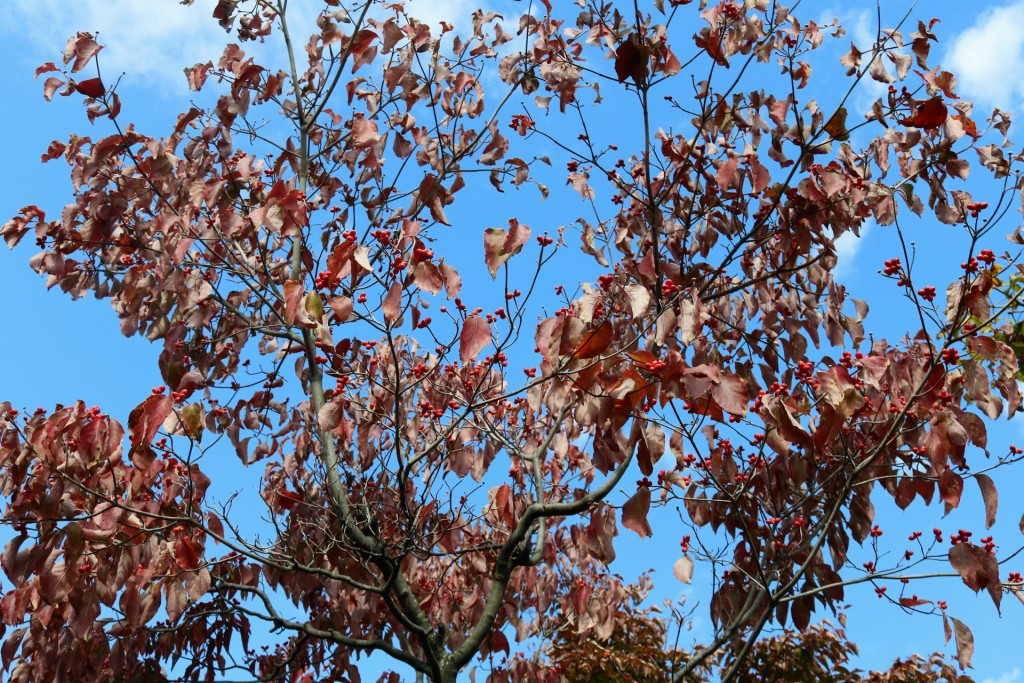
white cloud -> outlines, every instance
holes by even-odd
[[[1024,70],[1024,33],[1019,29],[1024,23],[1024,2],[1019,1],[1010,5],[975,13],[979,20],[964,30],[952,41],[943,66],[954,73],[958,79],[958,94],[986,107],[1000,107],[1006,109],[1018,108],[1024,100],[1024,82],[1016,76]]]
[[[1020,680],[1022,675],[1022,672],[1020,668],[1015,667],[1014,669],[1003,674],[997,678],[987,678],[982,681],[982,683],[1014,683]]]
[[[849,275],[857,272],[856,257],[873,226],[874,221],[867,221],[861,226],[859,237],[851,232],[847,232],[840,236],[835,242],[838,260],[837,266],[832,273],[838,279],[845,279]]]
[[[18,33],[32,45],[40,60],[57,62],[68,38],[79,31],[99,33],[99,42],[106,46],[98,57],[106,81],[113,81],[123,72],[128,82],[149,84],[159,91],[171,88],[178,94],[186,88],[182,68],[218,57],[226,41],[226,34],[211,17],[213,0],[198,0],[193,7],[182,6],[178,0],[79,0],[72,5],[64,0],[9,0],[6,9],[8,13],[7,31]]]
[[[37,62],[58,61],[68,38],[79,31],[99,33],[98,41],[105,46],[98,59],[106,82],[113,81],[123,73],[126,82],[151,87],[154,91],[179,96],[188,88],[181,69],[210,60],[216,62],[227,42],[237,42],[237,37],[224,31],[211,16],[217,0],[196,0],[193,6],[183,6],[178,0],[78,0],[73,4],[65,0],[7,0],[7,20],[0,25],[0,33],[15,34],[28,44]],[[411,0],[405,4],[409,14],[435,27],[444,19],[463,31],[471,26],[471,13],[480,0]],[[317,11],[323,7],[323,0],[290,0],[288,13],[290,29],[300,50],[314,29]],[[246,52],[259,54],[258,59],[266,57],[266,48],[250,42],[243,46]],[[271,39],[272,49],[283,51],[278,41]],[[274,59],[262,63],[269,66],[283,60]]]

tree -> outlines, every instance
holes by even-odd
[[[3,598],[3,662],[11,680],[113,681],[238,676],[295,681],[357,680],[359,658],[373,652],[440,683],[475,664],[493,680],[561,680],[556,670],[518,652],[571,622],[577,637],[605,638],[624,618],[593,592],[637,590],[607,572],[619,526],[648,537],[652,510],[680,507],[678,579],[690,582],[697,561],[708,578],[714,637],[672,670],[674,681],[690,679],[728,651],[724,682],[740,679],[768,624],[808,631],[813,612],[837,609],[851,584],[870,583],[896,607],[941,618],[965,668],[973,651],[972,633],[938,601],[911,593],[921,576],[954,576],[999,604],[1005,589],[1019,595],[1020,575],[1001,577],[995,542],[966,530],[897,542],[883,534],[872,500],[957,506],[969,478],[981,488],[990,527],[998,504],[992,469],[1018,461],[1022,450],[987,443],[987,421],[1017,412],[1021,276],[1016,254],[996,255],[995,230],[1018,186],[1020,157],[1007,151],[1008,114],[978,115],[956,95],[955,76],[929,64],[935,22],[879,31],[873,45],[844,45],[842,27],[803,20],[766,0],[716,4],[582,2],[570,12],[544,1],[513,21],[481,9],[464,30],[416,22],[398,3],[322,1],[312,37],[296,35],[286,0],[218,0],[213,17],[236,36],[219,59],[185,70],[199,100],[160,138],[123,123],[118,89],[98,69],[101,46],[86,32],[70,39],[61,65],[43,64],[44,94],[83,97],[88,117],[105,136],[53,141],[43,158],[70,165],[74,200],[55,216],[29,205],[0,229],[9,247],[34,234],[33,268],[74,299],[90,294],[110,300],[124,332],[161,345],[159,385],[121,420],[81,403],[28,413],[0,403],[0,477],[13,536],[1,560],[12,587]],[[837,240],[870,220],[898,236],[904,251],[886,260],[881,275],[911,313],[903,339],[868,338],[866,305],[833,279]],[[946,291],[914,258],[908,235],[918,217],[954,251]],[[257,471],[266,524],[221,491]],[[850,112],[858,87],[873,80],[887,87],[862,116]],[[275,651],[248,647],[254,623],[282,636]],[[810,99],[812,71],[849,87]],[[279,47],[262,65],[241,46],[259,41]],[[212,483],[208,472],[234,452],[237,472]],[[971,469],[981,452],[993,454],[984,471]],[[839,44],[841,69],[823,57]]]
[[[803,631],[789,630],[757,641],[738,669],[735,681],[771,681],[801,683],[812,681],[835,683],[968,683],[973,679],[961,675],[938,652],[927,659],[915,654],[905,659],[898,659],[885,671],[864,672],[849,666],[851,657],[858,655],[857,647],[847,639],[846,632],[826,620]],[[555,643],[546,653],[545,666],[556,669],[570,683],[626,681],[637,683],[665,681],[667,673],[686,662],[692,654],[669,645],[668,625],[664,620],[634,607],[627,610],[612,637],[600,640],[592,635],[581,641],[563,630],[556,634]],[[734,666],[738,640],[718,653],[715,658],[683,680],[689,681],[712,680]]]

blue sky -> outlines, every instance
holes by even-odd
[[[182,68],[217,56],[225,35],[208,17],[210,1],[198,0],[194,8],[183,8],[174,0],[7,0],[7,20],[0,28],[0,55],[6,65],[5,147],[8,161],[0,167],[0,220],[6,220],[25,204],[36,203],[53,215],[71,198],[66,166],[59,162],[41,165],[38,158],[50,140],[91,130],[74,98],[46,104],[32,74],[38,63],[57,59],[68,36],[79,30],[98,31],[107,48],[101,53],[107,81],[123,71],[124,120],[136,121],[142,130],[161,131],[188,103]],[[82,399],[122,419],[160,379],[154,363],[158,349],[141,340],[122,338],[108,303],[91,300],[72,302],[58,292],[46,292],[42,280],[26,266],[33,249],[29,241],[13,253],[0,246],[0,286],[6,294],[0,312],[6,324],[0,334],[0,358],[4,359],[0,398],[31,408]],[[921,18],[939,17],[940,63],[958,74],[960,94],[986,110],[997,105],[1012,111],[1024,111],[1024,48],[1024,3],[975,3],[969,13],[950,2],[929,2],[914,13]],[[1024,607],[1010,597],[999,620],[988,600],[948,581],[943,588],[952,612],[973,627],[977,642],[974,675],[998,683],[1024,680],[1014,643],[1024,627]],[[935,620],[905,617],[895,609],[882,609],[867,587],[851,596],[850,631],[868,666],[884,666],[895,656],[943,649],[941,627]],[[861,240],[843,240],[842,280],[874,305],[868,328],[893,330],[901,309],[874,275],[893,248],[893,233],[878,227],[867,230]],[[659,589],[672,598],[671,564],[676,560],[676,536],[637,542],[624,531],[622,559],[613,569],[627,575],[652,565],[657,570]],[[813,1],[802,3],[802,15],[838,16],[854,42],[864,48],[874,34],[874,5]],[[1023,481],[1018,473],[997,480],[1003,495],[996,540],[1007,538],[1006,548],[1019,541],[1015,524],[1024,508],[1012,495],[1011,483]],[[948,260],[948,245],[935,225],[915,226],[922,260]],[[417,10],[428,21],[469,12],[475,5],[468,0],[453,0],[442,4],[419,0]],[[1024,427],[1004,423],[990,428],[993,451],[1002,451],[1007,443],[1024,443]],[[939,525],[950,530],[964,519],[977,526],[979,495],[971,489],[965,495],[965,506]],[[935,507],[898,518],[892,533],[910,530],[923,518],[929,530],[938,514]],[[890,20],[902,15],[909,2],[883,0],[883,16]],[[1008,232],[1020,222],[1014,216],[1001,232]],[[93,135],[109,134],[102,121]],[[292,4],[309,5],[312,0],[292,0]],[[513,12],[525,6],[508,4]]]

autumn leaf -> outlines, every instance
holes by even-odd
[[[649,72],[649,58],[645,47],[638,44],[638,37],[632,33],[629,38],[617,47],[615,54],[614,66],[617,78],[620,83],[630,78],[638,85],[642,85]]]
[[[981,492],[984,504],[986,516],[986,529],[991,528],[995,522],[998,505],[998,493],[992,478],[985,474],[977,474],[974,477],[977,482]]]
[[[965,542],[959,542],[950,549],[948,557],[951,564],[968,587],[976,592],[986,588],[998,611],[1002,595],[1002,588],[999,578],[999,565],[994,555],[984,548]]]
[[[649,488],[641,485],[634,496],[623,505],[621,521],[624,527],[633,531],[642,537],[648,537],[653,534],[647,518],[650,509],[651,499],[651,493]]]
[[[917,103],[914,113],[911,117],[901,120],[900,123],[909,127],[913,127],[925,129],[934,129],[941,125],[946,121],[948,113],[947,108],[941,97],[934,97],[926,101]]]
[[[509,230],[505,231],[499,228],[487,228],[484,234],[485,263],[492,278],[496,278],[498,269],[514,255],[520,252],[530,236],[531,232],[529,227],[519,223],[518,219],[510,219],[509,224]]]
[[[961,670],[971,667],[971,658],[973,655],[975,647],[973,634],[965,624],[956,618],[948,617],[953,623],[957,653],[956,656]]]
[[[174,553],[175,561],[183,568],[187,570],[195,570],[201,565],[200,556],[202,548],[189,538],[182,537],[177,540],[174,545]]]
[[[73,62],[71,71],[76,73],[84,69],[97,53],[104,48],[95,42],[93,35],[91,33],[79,32],[74,37],[70,38],[64,51],[63,57],[63,61],[65,65]]]
[[[396,280],[389,288],[385,297],[382,303],[382,314],[386,320],[393,323],[399,320],[401,316],[402,293],[403,289],[401,283]]]
[[[464,321],[460,337],[460,359],[465,364],[473,360],[480,352],[484,348],[492,342],[492,334],[490,324],[478,315],[471,315]]]
[[[173,407],[173,402],[170,397],[162,395],[151,395],[129,414],[128,425],[129,437],[133,449],[150,444],[165,419],[171,414]]]
[[[694,566],[693,560],[688,555],[684,555],[673,564],[673,575],[680,581],[687,584],[691,583]]]
[[[824,126],[824,130],[834,139],[840,141],[845,141],[849,139],[849,133],[846,127],[847,110],[841,107],[836,111]]]
[[[304,288],[302,283],[296,280],[289,280],[283,284],[284,305],[284,320],[286,325],[291,326],[295,325],[301,302],[304,292]]]
[[[76,91],[88,97],[95,98],[102,97],[105,92],[104,86],[99,78],[92,78],[75,84]]]
[[[639,318],[647,311],[651,298],[647,287],[637,284],[627,285],[624,289],[629,299],[631,313],[634,318]]]
[[[931,604],[931,601],[918,598],[915,596],[911,597],[900,597],[899,602],[900,606],[908,608],[911,608],[926,604]]]
[[[963,489],[963,478],[948,468],[940,476],[938,481],[939,493],[945,503],[945,514],[947,514],[959,505]]]
[[[581,359],[587,359],[599,356],[608,348],[612,340],[614,331],[614,327],[610,321],[606,320],[601,322],[598,326],[584,333],[583,337],[572,353],[573,357]]]

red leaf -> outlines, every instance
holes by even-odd
[[[645,366],[656,361],[657,357],[649,351],[643,350],[626,352],[625,355],[634,361],[639,366]]]
[[[633,531],[642,537],[652,536],[652,531],[647,519],[651,501],[651,495],[649,487],[641,486],[633,497],[622,506],[622,526]]]
[[[490,325],[478,315],[471,315],[465,320],[460,336],[460,359],[464,364],[474,359],[484,347],[491,343],[492,337]]]
[[[90,60],[103,48],[94,41],[92,34],[83,32],[79,32],[77,35],[69,39],[63,54],[63,61],[65,65],[73,61],[72,72],[78,72],[85,68]]]
[[[36,79],[41,74],[60,70],[53,62],[46,62],[37,68],[34,73]]]
[[[519,253],[530,236],[530,228],[521,224],[515,219],[511,219],[509,223],[510,227],[508,231],[497,228],[488,228],[484,233],[485,262],[492,278],[496,277],[498,269],[514,255]]]
[[[99,98],[106,92],[100,78],[93,78],[79,82],[75,86],[77,92],[91,98]]]
[[[163,422],[171,412],[173,408],[173,402],[170,397],[162,395],[151,395],[131,412],[128,421],[129,435],[133,450],[144,444],[148,445],[153,439]]]
[[[742,417],[746,414],[749,401],[746,381],[734,374],[722,374],[720,382],[712,387],[712,396],[722,409],[730,414]]]
[[[304,502],[302,496],[297,493],[281,488],[275,493],[275,502],[278,507],[283,510],[292,510],[296,504]]]
[[[44,83],[44,87],[43,91],[44,97],[47,101],[52,101],[52,98],[57,89],[64,85],[66,82],[56,77],[48,77]]]
[[[375,121],[367,119],[361,114],[357,114],[353,119],[351,125],[352,127],[351,140],[352,147],[356,149],[363,149],[374,146],[379,141],[378,126]]]
[[[183,568],[189,570],[197,569],[200,565],[201,546],[191,539],[182,537],[175,542],[174,549],[174,556],[177,563]]]
[[[506,636],[501,631],[495,630],[490,637],[490,651],[495,652],[500,651],[505,653],[506,655],[510,653],[510,645]]]
[[[627,40],[616,49],[614,67],[619,82],[625,82],[626,78],[631,78],[638,86],[645,80],[649,72],[647,52],[637,42],[636,34],[631,34]]]
[[[296,280],[289,280],[283,285],[285,306],[284,313],[284,317],[286,325],[290,326],[294,325],[298,314],[299,306],[304,290],[303,284]]]
[[[949,550],[949,561],[967,586],[976,592],[986,589],[998,609],[1000,605],[1002,594],[1002,588],[999,578],[999,569],[996,557],[983,548],[969,543],[958,543]]]
[[[355,34],[349,43],[349,47],[351,54],[357,57],[362,55],[366,50],[378,36],[374,31],[367,29],[362,29]]]
[[[977,474],[975,477],[981,491],[985,507],[986,515],[986,529],[991,528],[995,522],[998,505],[998,493],[992,479],[988,476],[984,474]]]
[[[939,478],[938,486],[940,495],[945,503],[945,514],[947,514],[959,505],[963,489],[963,479],[950,469],[947,468]]]
[[[919,606],[925,604],[931,604],[931,601],[917,598],[918,597],[904,597],[899,599],[899,604],[903,607],[914,607]]]
[[[395,281],[389,289],[382,304],[382,312],[386,320],[392,322],[397,321],[401,314],[402,287],[400,282]]]
[[[572,355],[577,358],[582,359],[592,358],[601,355],[610,345],[613,335],[613,326],[609,321],[605,320],[597,327],[585,333],[583,338],[574,351]]]
[[[947,108],[941,97],[935,97],[921,103],[919,103],[913,116],[899,122],[907,126],[926,129],[932,129],[936,128],[944,123],[948,115]]]

